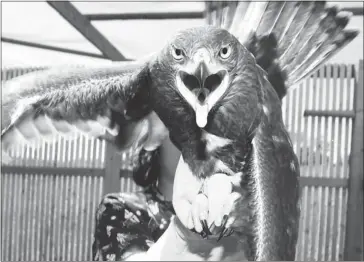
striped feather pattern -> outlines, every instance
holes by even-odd
[[[311,64],[307,63],[309,65],[305,68],[303,68],[303,73],[299,75],[301,76],[296,77],[296,82],[297,82],[309,75],[310,75],[320,67],[324,62],[328,60],[354,39],[358,34],[358,30],[342,30],[331,43],[330,38],[326,41],[329,42],[325,44],[325,49],[321,52],[322,51],[317,52],[318,54],[317,56],[313,55],[311,56],[312,60],[314,60]]]
[[[206,2],[206,20],[208,24],[226,29],[238,38],[255,56],[260,55],[262,62],[266,54],[268,60],[263,67],[266,71],[272,70],[276,72],[278,66],[285,77],[284,86],[291,86],[312,73],[356,37],[359,32],[352,30],[344,30],[352,14],[348,12],[340,12],[337,7],[327,7],[325,2],[310,1],[284,2],[279,1],[247,2],[235,2],[226,1],[222,2]],[[267,48],[267,41],[271,41],[269,50],[274,50],[275,56],[273,60],[267,52],[258,48]],[[286,93],[280,91],[280,96]],[[275,37],[267,37],[271,34]],[[260,41],[265,41],[263,45]]]
[[[295,8],[286,11],[285,13],[288,13],[289,18],[285,21],[288,21],[287,25],[284,25],[284,19],[279,23],[287,28],[285,33],[277,27],[273,33],[277,34],[277,39],[279,39],[279,45],[281,46],[279,55],[281,56],[293,47],[294,47],[294,43],[298,43],[295,41],[299,34],[307,23],[311,16],[312,12],[314,8],[320,8],[316,5],[320,5],[321,2],[301,2],[297,3],[293,2],[288,3],[295,4]],[[291,7],[286,4],[287,8]],[[289,11],[292,13],[289,15]]]

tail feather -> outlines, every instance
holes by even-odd
[[[301,40],[305,37],[305,33],[308,26],[309,20],[311,20],[320,13],[323,9],[324,5],[320,2],[301,2],[298,7],[298,8],[294,10],[287,29],[285,33],[280,33],[278,29],[274,32],[279,40],[280,49],[279,52],[279,58],[284,59],[291,56],[297,46],[302,44]],[[282,60],[282,63],[284,64],[287,62]],[[284,24],[284,21],[281,22]]]
[[[208,1],[206,2],[205,3],[205,15],[206,21],[208,25],[214,25],[213,22],[212,16],[212,12],[213,2]]]
[[[281,16],[285,14],[283,11],[284,11],[285,2],[284,2],[273,1],[268,3],[268,6],[267,6],[263,16],[257,29],[256,30],[256,34],[258,35],[262,35],[267,33],[271,33],[277,22]]]
[[[208,3],[207,1],[205,5],[206,7],[206,13],[205,15],[207,19],[207,23],[213,26],[218,27],[222,27],[223,25],[223,20],[227,18],[224,17],[224,8],[225,10],[228,4],[228,2],[222,2],[218,1],[214,2],[210,1]]]
[[[269,2],[250,2],[250,3],[244,16],[239,29],[236,35],[236,36],[241,43],[243,43],[247,41],[251,35],[255,32],[264,16],[266,10]]]
[[[341,29],[336,23],[335,19],[337,12],[336,8],[331,8],[327,13],[327,14],[320,22],[316,24],[315,29],[311,36],[305,40],[301,47],[298,49],[297,55],[293,57],[292,62],[286,66],[281,69],[286,69],[292,75],[302,64],[315,50],[317,48],[326,41],[333,31],[336,31]]]
[[[283,50],[287,50],[288,47],[293,43],[298,32],[300,32],[303,27],[307,21],[310,15],[310,13],[316,2],[285,2],[284,11],[284,15],[281,15],[279,20],[276,24],[274,29],[271,32],[275,34],[282,51]]]
[[[295,59],[300,52],[303,47],[307,44],[307,42],[311,37],[316,30],[318,30],[320,24],[318,22],[324,11],[324,6],[318,5],[313,9],[309,18],[300,32],[298,32],[294,42],[292,44],[289,49],[280,56],[281,65],[283,70],[288,67],[292,65]]]
[[[242,20],[246,13],[250,4],[250,2],[249,1],[245,1],[243,2],[239,2],[236,8],[232,23],[229,29],[228,28],[229,32],[236,36],[240,28]]]
[[[268,72],[268,77],[274,87],[281,98],[285,95],[287,87],[296,83],[316,70],[325,62],[339,51],[356,37],[358,32],[354,30],[344,30],[350,19],[350,12],[341,12],[335,7],[327,8],[325,2],[308,1],[292,2],[267,1],[263,2],[226,2],[214,5],[215,19],[207,19],[208,24],[224,28],[237,37],[255,56],[258,64]],[[208,14],[212,16],[211,10]],[[208,2],[208,6],[213,4]]]
[[[233,21],[233,18],[235,14],[237,7],[238,3],[236,2],[228,2],[224,8],[223,9],[223,14],[222,12],[223,19],[221,27],[228,30],[231,26]]]
[[[223,3],[219,1],[217,2],[213,2],[213,9],[214,17],[213,15],[214,21],[214,26],[221,27],[223,17],[222,16]]]
[[[295,81],[291,83],[291,85],[301,80],[310,75],[317,70],[318,70],[321,65],[322,65],[349,43],[358,35],[359,31],[355,30],[344,30],[336,37],[332,44],[328,49],[327,51],[322,53],[319,57],[315,58],[317,59],[305,69],[302,74],[294,79]]]
[[[310,17],[313,9],[316,6],[317,2],[308,2],[304,1],[298,3],[293,10],[288,6],[286,5],[287,9],[286,13],[292,13],[292,16],[287,19],[288,21],[286,29],[284,33],[277,25],[273,32],[277,37],[280,48],[279,52],[279,56],[281,56],[288,51],[295,42],[299,34],[300,33]],[[284,25],[284,19],[280,21],[280,24]],[[294,2],[289,2],[292,3]]]
[[[218,27],[222,27],[224,18],[224,9],[226,9],[226,3],[220,1],[216,1],[215,3],[214,1],[216,13],[216,24]]]
[[[318,30],[316,37],[312,37],[309,42],[304,48],[301,52],[305,56],[298,57],[300,60],[295,63],[295,68],[287,69],[291,72],[289,81],[299,78],[303,72],[307,69],[306,65],[310,65],[314,63],[318,58],[334,48],[335,49],[336,45],[334,41],[346,26],[350,17],[346,16],[339,17],[341,16],[331,17],[327,19],[329,23],[325,26],[319,27],[323,30]]]

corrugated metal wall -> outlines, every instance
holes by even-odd
[[[2,175],[2,226],[3,260],[20,261],[28,260],[33,261],[59,260],[68,261],[91,260],[91,247],[94,223],[94,217],[95,209],[102,196],[103,177],[99,176],[83,175],[69,173],[55,174],[28,174],[6,173]],[[67,141],[63,138],[59,138],[55,144],[45,144],[37,151],[27,147],[14,150],[9,154],[17,157],[14,165],[32,167],[76,167],[103,168],[104,154],[104,143],[80,135],[76,141]]]
[[[75,175],[36,175],[7,173],[2,175],[2,228],[3,260],[10,261],[79,261],[90,260],[95,208],[102,195],[102,177],[91,177]]]
[[[325,178],[320,180],[320,185],[302,187],[302,205],[299,240],[296,259],[300,261],[338,261],[343,259],[347,195],[347,181],[349,174],[349,167],[348,169],[352,128],[352,119],[345,117],[319,116],[304,116],[304,111],[329,111],[328,115],[342,111],[349,112],[353,111],[353,98],[355,85],[354,72],[354,65],[328,65],[316,73],[314,78],[308,78],[297,88],[291,90],[284,100],[283,107],[284,121],[291,135],[296,153],[300,161],[301,177]]]
[[[302,207],[301,224],[297,256],[297,260],[341,260],[343,251],[345,228],[347,192],[346,182],[348,177],[348,161],[350,150],[352,119],[344,117],[331,117],[304,116],[305,110],[341,110],[347,112],[353,109],[354,80],[352,65],[331,65],[323,68],[312,78],[307,78],[299,87],[290,91],[284,100],[283,107],[283,117],[292,138],[295,150],[300,160],[301,168],[301,176],[307,178],[302,188]],[[80,175],[67,173],[57,174],[18,174],[10,172],[2,174],[2,201],[2,238],[2,261],[66,260],[70,261],[91,260],[91,249],[95,208],[102,196],[103,180],[102,175],[84,174]],[[52,145],[45,143],[38,151],[27,147],[14,150],[10,153],[17,158],[15,165],[30,167],[63,167],[67,168],[82,167],[104,169],[105,143],[79,135],[77,140],[69,142],[60,137],[57,143]],[[122,191],[133,191],[137,189],[130,177],[122,177],[120,181]],[[2,73],[3,79],[22,74],[18,71],[14,73]],[[122,162],[128,164],[125,154]]]

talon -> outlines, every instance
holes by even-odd
[[[221,230],[218,238],[217,241],[218,242],[221,240],[224,235],[226,229],[223,227],[222,230]]]
[[[220,239],[223,237],[226,232],[227,228],[226,229],[226,225],[228,221],[228,217],[229,216],[225,215],[223,217],[222,226],[221,224],[221,229],[220,233],[219,238]]]
[[[217,240],[218,243],[222,238],[223,237],[224,237],[226,233],[227,233],[229,229],[228,229],[224,227],[222,228],[224,229],[222,229],[220,234]]]
[[[213,232],[214,231],[216,227],[214,223],[212,223],[209,228],[208,227],[209,232]]]
[[[206,239],[208,235],[205,231],[203,231],[199,232],[201,233],[197,232],[194,228],[189,230],[191,230],[191,232],[201,235],[202,238],[205,239]]]
[[[228,217],[229,219],[228,215],[225,215],[223,216],[222,227],[225,228],[228,221]]]
[[[205,231],[202,231],[201,234],[202,238],[205,239],[206,239],[208,235],[207,234]]]
[[[233,234],[234,232],[233,228],[232,230],[231,228],[228,234],[227,232],[226,238],[227,237]]]
[[[203,227],[203,231],[206,235],[210,235],[213,233],[211,233],[207,224],[207,221],[206,220],[202,220],[201,222]]]
[[[220,234],[217,241],[221,240],[222,237],[227,236],[226,233],[230,230],[232,229],[226,228],[226,225],[228,221],[228,216],[226,215],[224,215],[223,219],[222,228],[220,232]]]

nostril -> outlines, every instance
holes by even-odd
[[[208,89],[211,92],[215,90],[221,83],[222,82],[222,78],[217,74],[214,74],[207,77],[204,83],[204,88]]]
[[[185,86],[190,90],[192,90],[196,88],[200,88],[200,84],[198,80],[195,76],[188,74],[185,72],[181,72],[181,78]]]

